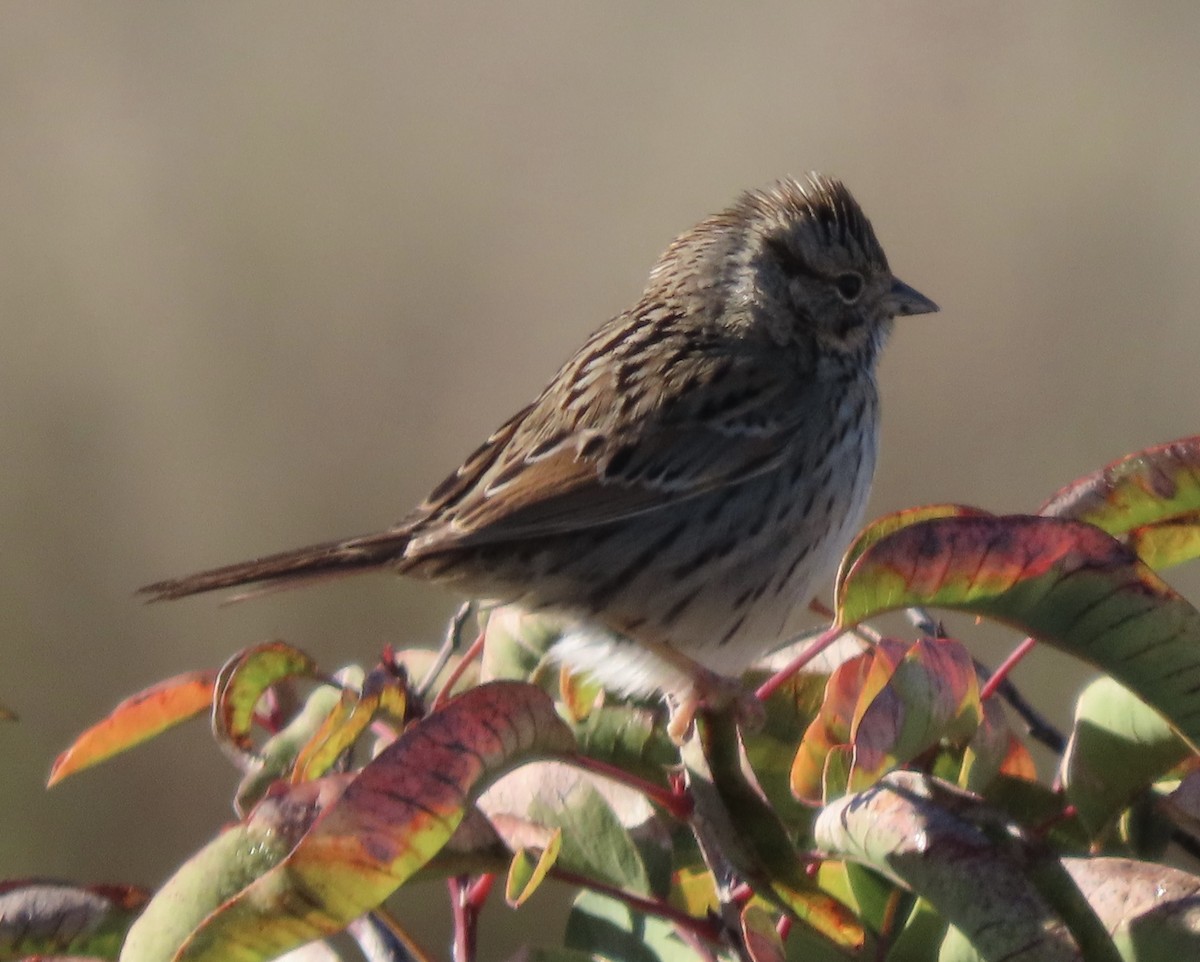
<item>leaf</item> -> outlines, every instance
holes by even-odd
[[[239,757],[244,773],[235,794],[235,811],[244,813],[261,800],[274,783],[288,775],[301,751],[313,738],[340,703],[344,689],[322,684],[310,692],[303,706],[282,730],[271,736],[257,753]],[[357,671],[357,669],[346,669],[339,673],[340,678]]]
[[[825,703],[802,740],[792,766],[792,789],[798,798],[813,802],[827,801],[849,790],[860,790],[879,778],[885,771],[904,765],[945,739],[961,745],[977,730],[983,713],[972,657],[960,643],[945,639],[926,638],[912,644],[884,638],[867,653],[842,664],[828,680]]]
[[[878,542],[900,530],[923,522],[947,518],[994,517],[991,513],[972,507],[954,504],[937,504],[927,506],[903,509],[874,520],[859,532],[845,553],[839,567],[836,583],[840,584],[847,573],[862,554]]]
[[[105,718],[82,733],[54,762],[47,784],[49,788],[65,778],[138,745],[211,708],[216,671],[197,671],[179,675],[152,686],[122,701]]]
[[[1183,515],[1200,513],[1200,436],[1194,436],[1152,447],[1127,456],[1064,487],[1039,510],[1041,515],[1086,522],[1097,526],[1111,534],[1121,534]]]
[[[336,932],[380,903],[432,857],[454,833],[472,799],[488,782],[512,767],[535,758],[568,754],[574,741],[547,696],[533,686],[500,681],[475,688],[451,700],[441,710],[416,723],[357,775],[335,802],[323,810],[284,861],[251,882],[194,931],[178,955],[179,962],[252,962]]]
[[[505,898],[510,907],[518,908],[534,893],[544,880],[556,861],[562,844],[562,830],[554,830],[547,844],[534,858],[529,849],[521,848],[514,854],[506,881]]]
[[[955,783],[961,788],[980,794],[990,785],[995,777],[1003,772],[1010,771],[1014,774],[1023,774],[1032,780],[1037,776],[1027,748],[1008,728],[1002,706],[997,699],[991,698],[979,703],[982,709],[982,719],[964,750]]]
[[[126,886],[81,886],[50,880],[30,879],[0,883],[0,959],[14,959],[37,955],[87,955],[114,959],[132,921],[148,900],[148,895],[142,890]]]
[[[130,929],[121,951],[120,962],[162,962],[175,958],[178,950],[195,928],[230,899],[279,864],[309,827],[316,815],[335,800],[352,779],[347,774],[291,787],[262,801],[245,820],[230,826],[182,865],[154,896]],[[268,948],[259,953],[230,957],[248,959],[271,958]]]
[[[1149,567],[1158,570],[1200,557],[1200,436],[1194,436],[1147,449],[1119,460],[1065,487],[1042,507],[1040,514],[1089,522],[1114,535],[1122,535],[1124,541]]]
[[[836,587],[839,623],[849,626],[888,610],[916,605],[935,605],[993,617],[1087,661],[1114,677],[1170,720],[1193,746],[1200,744],[1200,701],[1194,693],[1200,681],[1200,613],[1113,538],[1089,524],[1030,516],[1009,516],[990,518],[950,518],[921,522],[894,532],[865,550]]]
[[[678,751],[665,732],[664,726],[658,723],[656,713],[635,706],[620,704],[594,708],[584,720],[572,725],[580,754],[614,765],[630,773],[666,786],[664,773],[678,764]]]
[[[761,903],[751,901],[743,909],[740,916],[740,923],[742,939],[751,962],[784,962],[785,956],[783,942],[775,926],[774,921]]]
[[[575,898],[567,923],[565,937],[565,948],[585,952],[612,962],[696,962],[696,951],[680,938],[673,924],[663,919],[636,911],[620,900],[595,892],[585,891]]]
[[[1064,859],[1065,867],[1113,936],[1122,958],[1139,962],[1173,962],[1200,957],[1200,878],[1164,865],[1117,858]]]
[[[1200,557],[1200,514],[1193,514],[1134,529],[1125,537],[1125,543],[1151,568],[1159,570],[1193,560]]]
[[[829,677],[821,707],[802,738],[793,760],[790,777],[791,792],[798,799],[816,806],[824,801],[826,763],[830,752],[837,747],[848,744],[850,740],[854,714],[864,684],[874,665],[874,653],[868,652],[840,664]]]
[[[803,831],[811,818],[812,808],[800,803],[792,792],[791,777],[798,745],[810,725],[818,717],[830,676],[812,671],[803,671],[794,675],[774,692],[764,703],[766,718],[762,727],[754,731],[743,729],[742,735],[745,754],[755,778],[778,816],[790,827]],[[819,804],[820,774],[818,767],[816,789]]]
[[[1061,774],[1067,800],[1076,807],[1080,821],[1093,837],[1101,833],[1133,800],[1135,796],[1191,753],[1187,746],[1161,716],[1111,678],[1100,678],[1088,685],[1076,702],[1073,730],[1062,761]]]
[[[978,682],[971,656],[961,644],[948,639],[923,638],[907,649],[900,661],[876,673],[886,683],[878,686],[878,692],[871,696],[872,678],[868,675],[854,721],[852,733],[854,760],[850,784],[856,791],[876,781],[885,771],[904,765],[945,738],[962,743],[976,730],[982,716]]]
[[[552,827],[562,832],[562,844],[557,859],[557,867],[578,876],[597,881],[642,896],[651,895],[649,875],[637,846],[608,803],[588,779],[579,779],[553,808],[540,798],[535,800],[530,809],[529,817],[539,824]]]
[[[708,865],[730,865],[761,897],[768,898],[839,947],[862,948],[867,935],[851,911],[815,884],[780,820],[753,785],[748,782],[741,765],[741,746],[734,722],[726,715],[697,716],[697,735],[684,743],[681,752],[695,806],[693,826]]]
[[[405,710],[406,695],[403,683],[388,670],[377,668],[368,675],[360,692],[348,687],[342,691],[338,704],[326,717],[319,728],[299,751],[292,769],[292,781],[296,782],[314,779],[328,772],[340,757],[351,748],[376,717],[382,713],[402,722]]]
[[[214,732],[219,741],[227,742],[239,750],[250,751],[253,746],[250,736],[256,711],[262,698],[273,686],[286,679],[294,677],[318,677],[317,665],[305,652],[283,641],[270,641],[234,653],[222,666],[217,677],[213,719]]]
[[[316,663],[305,653],[281,641],[272,641],[238,652],[223,665],[218,676],[213,711],[213,726],[219,745],[241,752],[250,752],[253,746],[250,737],[255,709],[264,693],[272,686],[289,677],[317,677]]]
[[[562,636],[568,621],[562,617],[540,613],[529,613],[515,606],[503,606],[488,612],[484,629],[485,641],[481,664],[481,677],[488,680],[501,679],[528,680],[543,663],[547,652]]]
[[[1022,849],[1003,824],[988,825],[992,816],[970,797],[915,772],[892,772],[867,791],[838,800],[819,813],[813,836],[818,846],[839,856],[864,862],[919,894],[968,937],[982,957],[1063,960],[1083,959],[1071,932],[1083,933],[1089,948],[1088,960],[1117,957],[1106,933],[1085,905],[1070,904],[1070,890],[1076,891],[1055,859]],[[1072,930],[1068,930],[1058,913],[1065,904],[1071,908]]]

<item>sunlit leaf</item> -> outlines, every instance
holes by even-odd
[[[1200,681],[1200,613],[1114,539],[1091,525],[1029,515],[988,518],[949,518],[913,524],[881,539],[863,553],[838,586],[838,609],[840,622],[849,626],[881,612],[913,605],[931,605],[959,609],[996,618],[1086,660],[1107,672],[1166,716],[1193,745],[1200,744],[1200,700],[1194,693]]]
[[[292,768],[292,781],[304,781],[319,777],[329,771],[333,765],[359,738],[380,712],[397,719],[403,719],[406,698],[403,683],[388,672],[376,668],[367,677],[360,692],[348,688],[342,691],[338,704],[299,752]]]
[[[1183,515],[1200,512],[1200,436],[1194,436],[1152,447],[1127,456],[1064,487],[1040,509],[1039,514],[1091,523],[1112,534],[1120,534]]]
[[[546,696],[536,688],[521,683],[499,682],[477,687],[451,700],[443,709],[414,724],[355,777],[338,800],[323,810],[283,862],[254,880],[195,930],[178,956],[181,962],[256,962],[270,952],[282,951],[343,929],[351,920],[377,905],[424,864],[446,843],[463,817],[469,802],[489,781],[515,765],[540,757],[567,754],[574,741]]]
[[[962,645],[949,639],[922,638],[906,649],[902,659],[879,674],[887,680],[872,696],[872,677],[868,676],[854,723],[852,738],[855,751],[850,787],[857,790],[865,787],[888,770],[905,764],[946,738],[963,743],[977,728],[982,715],[977,676],[970,655]]]
[[[806,731],[793,760],[790,776],[791,791],[796,798],[814,805],[822,803],[826,759],[832,749],[850,742],[854,714],[866,679],[873,669],[875,661],[873,653],[868,652],[842,663],[829,677],[820,709]]]
[[[115,958],[131,923],[147,901],[148,895],[143,890],[124,886],[81,886],[51,880],[29,879],[0,883],[0,960],[16,959],[39,955],[56,956],[81,955]]]
[[[564,664],[559,670],[559,699],[567,715],[568,721],[578,723],[585,720],[596,707],[604,689],[589,674],[573,672]]]
[[[954,504],[937,504],[903,509],[873,520],[859,532],[842,558],[836,580],[839,585],[861,555],[878,542],[900,530],[923,522],[948,518],[993,517],[990,513],[978,508]]]
[[[1193,514],[1132,530],[1124,539],[1130,548],[1151,568],[1159,570],[1200,558],[1200,514]]]
[[[211,708],[216,673],[212,671],[198,671],[179,675],[159,683],[121,702],[102,720],[83,732],[68,749],[58,756],[52,767],[47,786],[52,786],[63,779],[139,744]]]
[[[217,682],[213,711],[213,726],[219,742],[226,743],[243,753],[252,749],[250,734],[255,709],[264,693],[272,686],[289,677],[317,677],[316,663],[305,653],[282,641],[274,641],[243,650],[231,657],[221,668]]]
[[[701,918],[719,910],[719,899],[714,878],[706,868],[682,868],[673,875],[669,898],[670,904],[697,918]]]
[[[1055,860],[1020,850],[1018,842],[999,825],[982,830],[992,819],[973,799],[916,772],[892,772],[867,791],[841,799],[826,807],[816,820],[814,838],[820,848],[867,864],[927,899],[958,929],[966,935],[984,958],[1019,957],[1076,960],[1082,956],[1071,932],[1082,932],[1088,943],[1088,960],[1117,958],[1107,935],[1085,904],[1071,904],[1070,891],[1079,894]],[[1071,906],[1071,930],[1058,915],[1063,906]]]

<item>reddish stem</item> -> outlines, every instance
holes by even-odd
[[[672,791],[603,761],[584,755],[576,754],[564,758],[568,763],[583,770],[612,780],[631,788],[644,795],[678,820],[685,821],[691,816],[694,806],[691,796],[685,791]]]
[[[454,932],[453,945],[453,962],[474,962],[477,940],[477,912],[468,904],[467,891],[469,880],[467,876],[457,876],[446,880],[450,894]]]
[[[814,658],[835,642],[846,630],[836,622],[818,636],[791,662],[761,685],[755,694],[759,701],[765,701],[793,676],[808,664]]]
[[[1023,640],[998,667],[980,690],[980,696],[981,700],[992,697],[1011,671],[1036,645],[1036,640],[1030,637]]]
[[[600,893],[620,901],[636,911],[666,919],[684,930],[712,943],[720,943],[722,936],[722,929],[714,919],[693,917],[661,900],[648,898],[631,893],[614,886],[555,867],[550,870],[550,876],[565,883]]]
[[[449,697],[450,693],[465,672],[468,666],[481,654],[484,644],[484,634],[481,632],[472,643],[459,662],[451,671],[447,680],[435,697],[430,707],[430,712],[435,711],[442,707]]]
[[[493,887],[496,877],[494,873],[485,873],[477,878],[467,891],[465,896],[468,907],[478,913],[482,910]]]

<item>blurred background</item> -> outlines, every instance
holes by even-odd
[[[842,176],[872,219],[897,275],[941,303],[943,313],[901,322],[881,369],[886,424],[873,513],[947,499],[1004,511],[1032,510],[1061,484],[1133,449],[1199,431],[1200,322],[1200,6],[1193,4],[987,3],[707,4],[141,3],[112,0],[0,6],[0,701],[22,716],[0,730],[6,776],[0,780],[0,878],[33,874],[156,885],[226,819],[234,778],[199,723],[45,793],[42,784],[53,756],[123,696],[179,671],[218,664],[235,649],[276,636],[305,647],[328,668],[437,638],[455,600],[435,588],[366,578],[221,609],[210,599],[144,607],[131,592],[149,580],[318,540],[372,530],[398,519],[502,419],[531,397],[592,328],[634,300],[654,259],[672,237],[746,188],[813,168]],[[1054,652],[1038,651],[1015,677],[1060,720],[1085,672]],[[445,899],[435,885],[408,900],[427,921]],[[979,654],[994,661],[1017,638],[999,633]],[[1171,578],[1200,598],[1195,570]]]

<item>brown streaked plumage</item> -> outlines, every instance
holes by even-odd
[[[383,532],[291,551],[148,586],[141,590],[157,600],[252,584],[282,584],[381,567],[453,585],[468,594],[572,613],[597,630],[583,631],[565,643],[566,657],[625,689],[679,688],[696,663],[720,674],[736,673],[777,644],[787,616],[830,570],[860,522],[874,470],[878,411],[874,367],[895,315],[934,312],[936,305],[894,278],[869,222],[841,183],[816,174],[743,195],[734,205],[683,233],[663,252],[638,303],[600,328],[561,369],[537,399],[508,420],[407,518]],[[641,649],[618,649],[610,631],[640,643]]]

